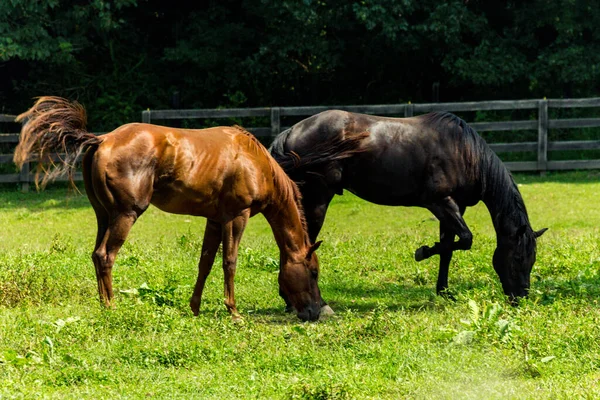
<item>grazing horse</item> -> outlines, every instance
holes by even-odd
[[[416,250],[415,259],[420,261],[437,254],[440,258],[437,293],[453,298],[448,292],[448,270],[453,251],[471,249],[472,235],[463,218],[465,208],[483,201],[489,210],[497,236],[497,246],[493,258],[493,265],[500,279],[504,292],[512,299],[526,296],[530,285],[530,273],[536,258],[536,239],[547,230],[532,231],[522,197],[508,170],[480,136],[461,119],[451,113],[433,113],[410,118],[391,118],[359,114],[331,109],[303,120],[276,136],[269,150],[291,178],[299,184],[311,241],[316,239],[323,224],[328,205],[335,194],[342,194],[344,188],[370,202],[384,205],[425,207],[440,221],[439,233],[440,241],[431,246],[423,246]]]
[[[279,286],[303,320],[317,320],[320,313],[320,292],[318,286],[319,263],[315,252],[320,243],[313,244],[309,241],[298,189],[255,137],[239,127],[219,127],[197,130],[177,129],[141,123],[126,124],[103,136],[96,136],[86,131],[86,113],[80,104],[56,97],[41,97],[30,110],[19,116],[17,120],[26,120],[13,158],[19,167],[33,155],[55,167],[46,171],[42,184],[62,173],[68,172],[71,179],[75,161],[83,151],[83,175],[86,192],[96,214],[98,229],[92,258],[95,267],[100,298],[109,307],[113,297],[112,282],[112,268],[117,254],[134,223],[151,204],[166,212],[206,217],[207,222],[199,265],[199,273],[190,303],[194,315],[198,315],[204,286],[213,264],[219,245],[223,245],[223,259],[225,304],[233,319],[239,319],[234,296],[234,280],[239,244],[248,219],[259,212],[265,216],[273,231],[280,253]],[[52,158],[55,153],[66,153],[57,164]]]

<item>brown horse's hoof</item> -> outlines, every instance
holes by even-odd
[[[232,314],[232,323],[236,324],[240,324],[244,323],[244,320],[240,314],[236,313],[234,314]]]
[[[192,312],[194,316],[199,316],[200,302],[197,302],[192,299],[190,302],[190,307]]]
[[[422,246],[415,251],[415,259],[418,263],[419,262],[427,258],[429,258],[429,255],[425,253],[429,250],[428,246]]]
[[[321,307],[319,319],[320,320],[326,319],[334,315],[335,313],[329,305],[324,305],[326,306]]]

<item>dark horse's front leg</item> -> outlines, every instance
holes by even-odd
[[[440,242],[436,242],[433,247],[425,246],[420,247],[415,253],[415,257],[416,261],[421,261],[437,254],[440,254],[440,260],[438,278],[436,288],[437,294],[445,297],[454,300],[454,296],[448,292],[448,277],[449,265],[452,258],[452,254],[454,250],[467,250],[471,248],[472,240],[472,234],[468,228],[463,218],[465,207],[460,207],[448,196],[440,206],[431,207],[430,209],[440,221]],[[459,235],[459,240],[454,242],[455,235]]]

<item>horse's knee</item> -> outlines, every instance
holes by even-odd
[[[473,237],[471,233],[469,232],[462,235],[461,236],[460,234],[458,243],[460,244],[460,248],[464,250],[470,250],[472,246],[473,241]]]
[[[96,272],[99,279],[102,276],[109,275],[115,260],[115,254],[108,254],[105,250],[97,249],[92,254],[92,260],[96,269]]]
[[[236,269],[237,258],[230,257],[226,257],[223,261],[223,270],[226,272],[230,273],[234,273]]]
[[[93,252],[91,257],[96,270],[97,276],[99,280],[101,275],[106,269],[107,261],[107,255],[105,251],[100,249],[98,249]]]
[[[98,249],[92,253],[91,258],[95,265],[97,264],[101,264],[105,261],[106,257],[106,253],[104,250]]]

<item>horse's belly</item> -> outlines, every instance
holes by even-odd
[[[190,215],[211,218],[215,216],[218,206],[217,202],[202,196],[191,196],[177,191],[165,192],[155,192],[152,197],[151,203],[161,210],[169,213]]]
[[[239,188],[236,190],[218,183],[211,184],[207,183],[201,186],[191,186],[177,181],[169,184],[155,187],[151,202],[155,206],[165,212],[205,217],[216,221],[225,220],[240,213],[250,207],[252,215],[261,210],[254,210],[260,201],[246,191]]]
[[[421,201],[422,183],[420,183],[418,178],[420,174],[411,174],[402,169],[392,170],[380,168],[376,165],[364,165],[345,171],[345,176],[343,179],[344,188],[355,194],[361,198],[370,202],[382,205],[388,205],[411,206],[420,205]]]

